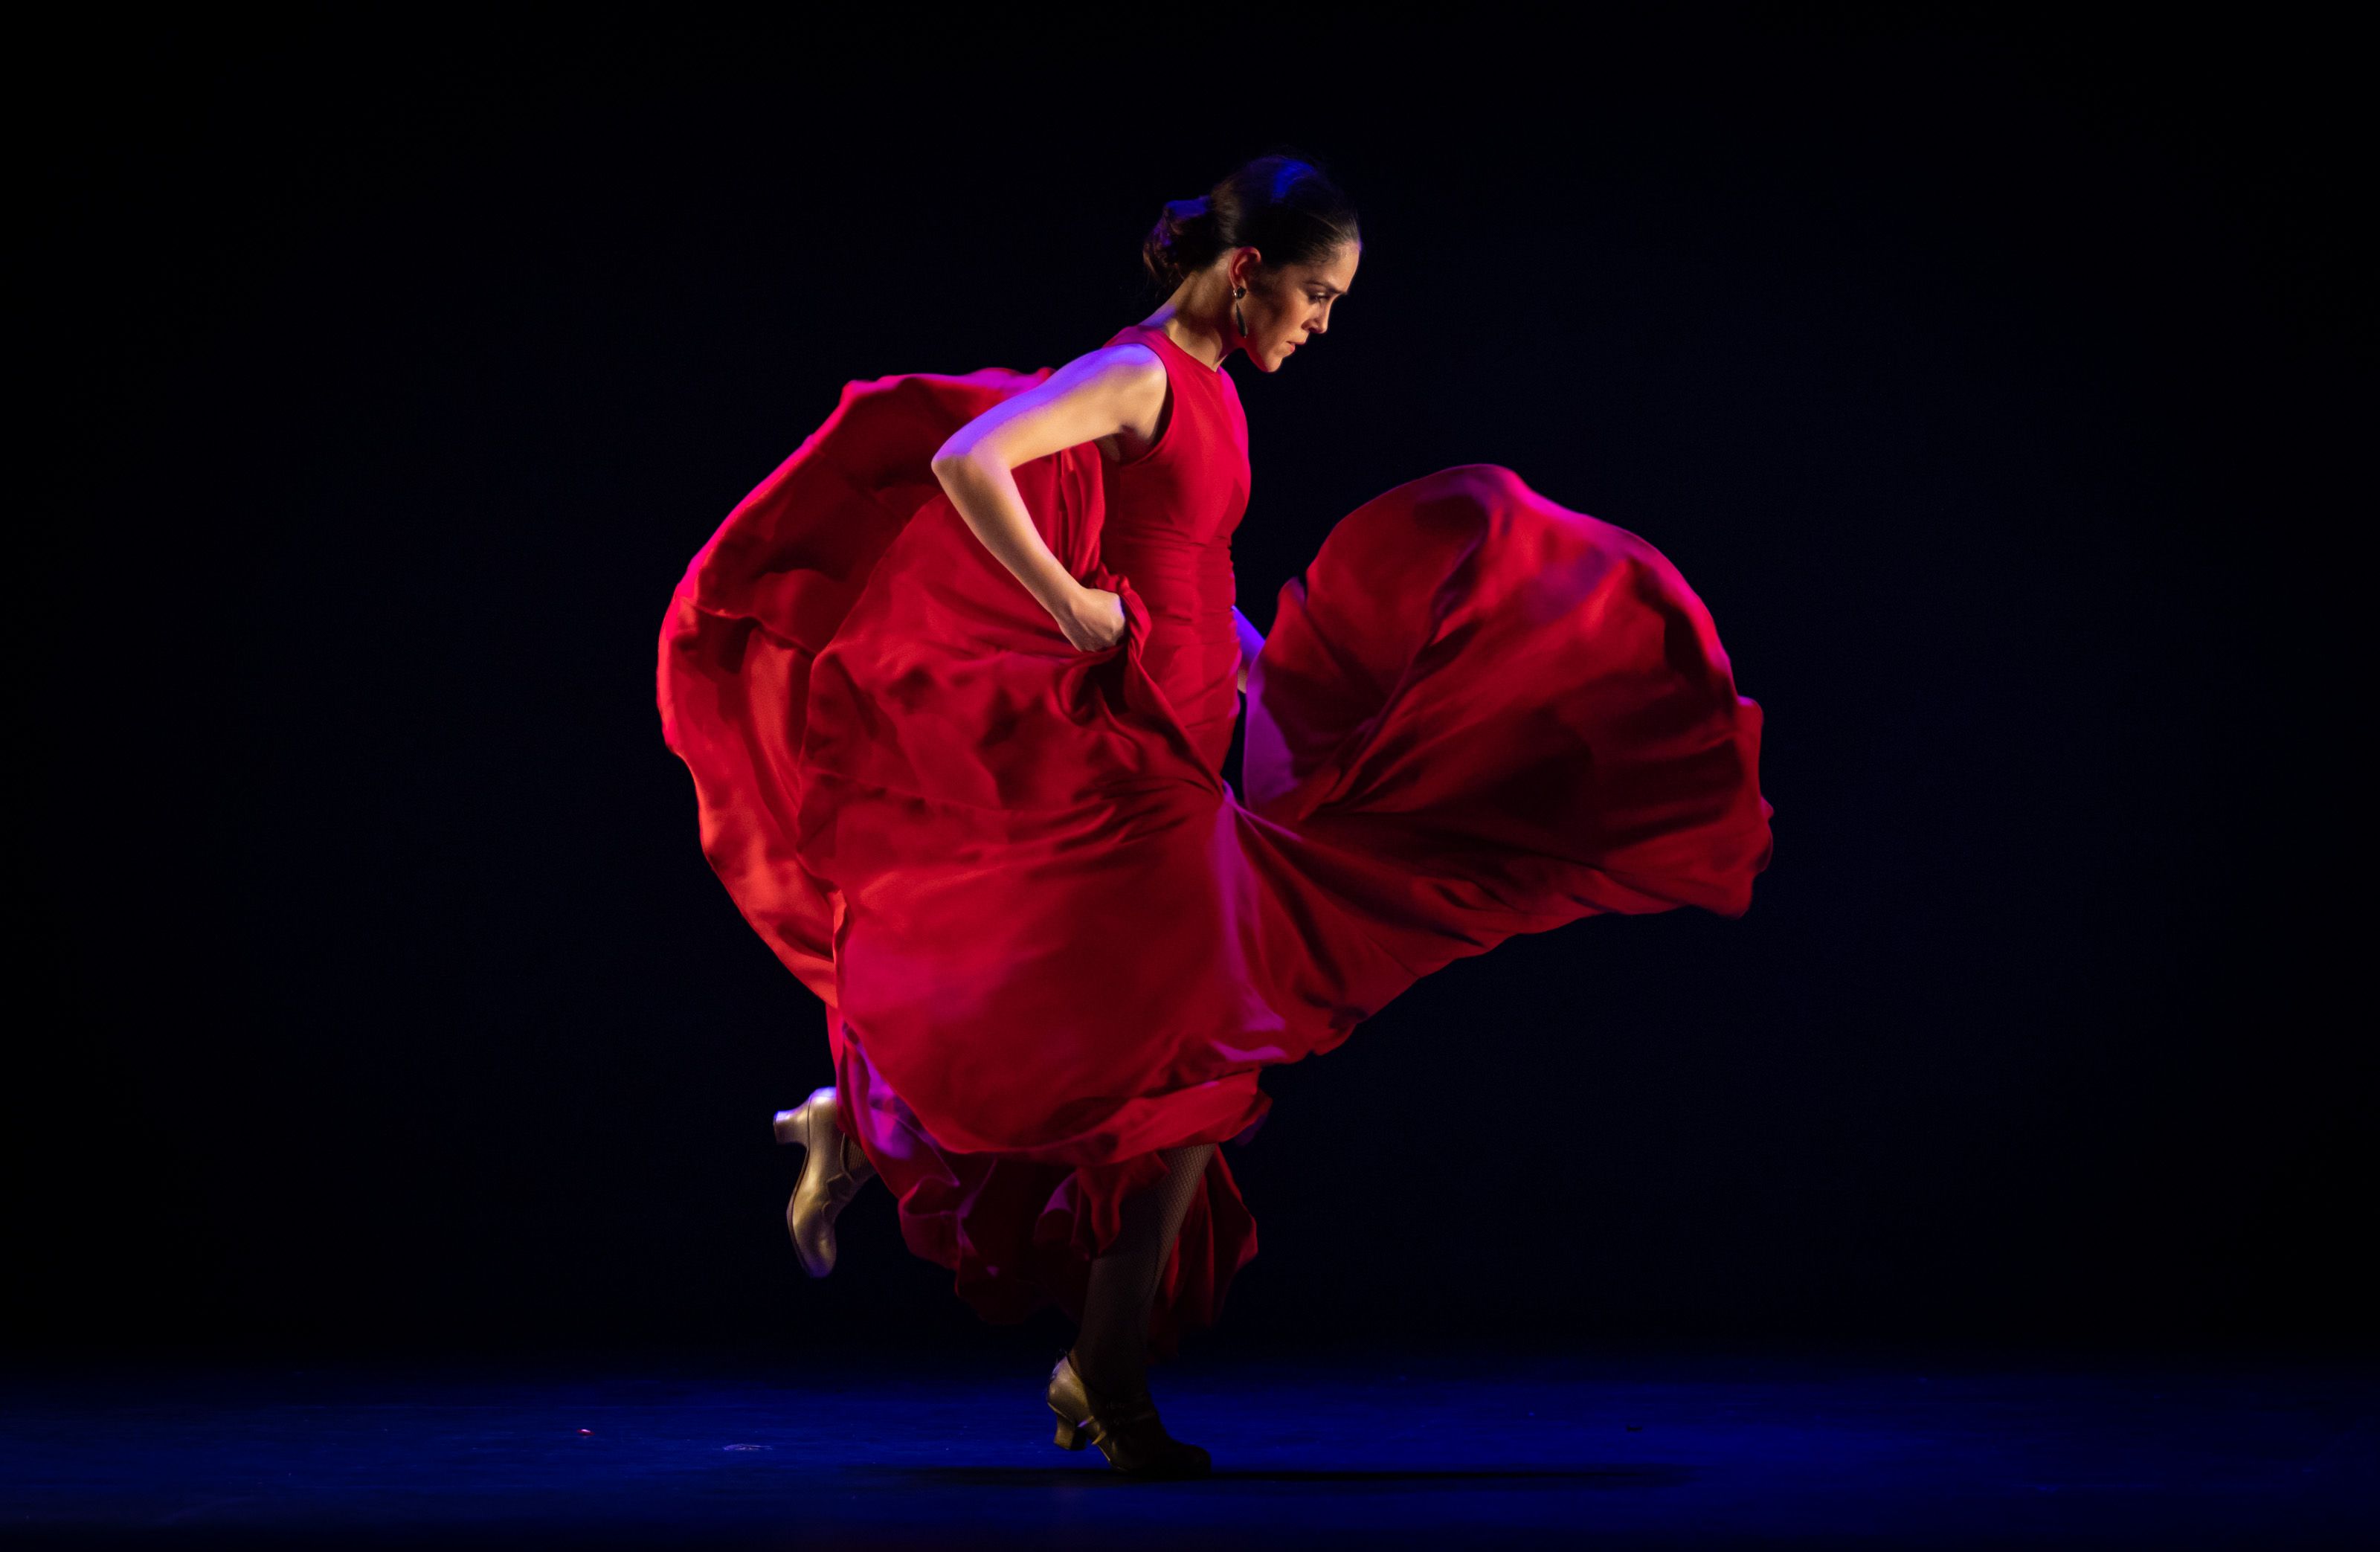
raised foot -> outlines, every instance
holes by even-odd
[[[835,1219],[875,1171],[856,1147],[849,1146],[835,1120],[836,1090],[831,1085],[815,1090],[798,1108],[775,1113],[774,1134],[781,1144],[801,1146],[805,1150],[804,1170],[784,1211],[787,1229],[805,1271],[814,1279],[830,1275],[836,1262]]]

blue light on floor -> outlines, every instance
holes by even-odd
[[[11,1376],[0,1422],[0,1534],[77,1545],[638,1544],[688,1546],[2279,1546],[2374,1544],[2378,1404],[2369,1364],[1943,1365],[1784,1358],[1526,1357],[1378,1352],[1298,1364],[1180,1361],[1151,1375],[1171,1430],[1212,1450],[1217,1476],[1196,1484],[1132,1484],[1052,1445],[1038,1373],[973,1360],[605,1366],[216,1368]]]

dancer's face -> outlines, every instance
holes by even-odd
[[[1248,295],[1239,302],[1250,331],[1244,346],[1250,359],[1268,373],[1278,370],[1297,347],[1328,330],[1334,301],[1349,289],[1360,259],[1360,243],[1342,244],[1326,261],[1313,264],[1291,264],[1269,273],[1257,266],[1257,249],[1243,249],[1232,256],[1235,283],[1246,285]]]

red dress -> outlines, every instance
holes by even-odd
[[[843,1117],[895,1196],[909,1248],[955,1273],[955,1291],[989,1320],[1018,1321],[1050,1302],[1078,1316],[1090,1260],[1115,1238],[1123,1198],[1163,1174],[1157,1149],[1246,1134],[1267,1112],[1260,1071],[1329,1049],[1415,980],[1451,961],[1592,914],[1694,907],[1740,915],[1770,854],[1769,806],[1757,789],[1760,708],[1740,696],[1707,612],[1674,568],[1644,540],[1541,497],[1500,466],[1460,465],[1389,491],[1337,522],[1302,578],[1288,581],[1248,684],[1244,795],[1220,775],[1239,703],[1230,540],[1249,500],[1246,429],[1234,383],[1153,328],[1131,325],[1110,341],[1147,343],[1169,373],[1169,413],[1140,457],[1111,466],[1087,443],[1014,471],[1044,540],[1076,578],[1123,596],[1126,638],[1085,653],[972,533],[928,467],[952,430],[1050,371],[898,375],[848,385],[835,413],[728,516],[678,586],[662,634],[658,692],[666,739],[695,776],[704,851],[747,919],[825,1006]],[[1216,1318],[1231,1279],[1256,1253],[1255,1226],[1218,1148],[1162,1278],[1148,1332],[1156,1356]]]

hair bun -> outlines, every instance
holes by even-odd
[[[1151,276],[1162,289],[1172,289],[1188,272],[1198,267],[1212,254],[1200,252],[1211,245],[1203,240],[1212,224],[1212,206],[1206,195],[1167,201],[1143,245],[1143,261]]]
[[[1167,247],[1171,248],[1211,218],[1210,201],[1204,196],[1192,199],[1167,201],[1158,227]]]

